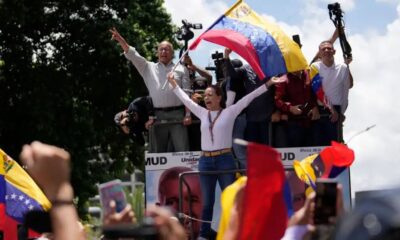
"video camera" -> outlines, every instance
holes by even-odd
[[[183,19],[182,22],[183,25],[180,27],[176,33],[176,36],[178,40],[188,41],[194,37],[194,35],[193,31],[190,30],[193,29],[202,29],[202,24],[198,23],[193,24],[188,22],[186,19]]]
[[[328,8],[331,19],[332,19],[332,15],[339,16],[340,18],[343,17],[343,13],[341,9],[340,5],[337,1],[336,3],[328,4]]]
[[[215,71],[216,77],[217,82],[219,82],[223,80],[224,79],[223,66],[224,60],[222,51],[221,53],[217,51],[215,53],[211,54],[211,58],[215,61],[214,62],[215,67],[206,67],[206,70],[210,70]]]
[[[202,29],[202,24],[198,23],[193,24],[188,22],[186,19],[183,19],[182,22],[183,25],[180,27],[176,33],[176,38],[179,40],[184,41],[184,45],[180,50],[179,57],[180,59],[184,51],[186,51],[188,47],[188,41],[194,37],[194,34],[192,30],[190,29]]]
[[[352,57],[352,51],[351,47],[346,38],[344,31],[344,27],[345,25],[343,19],[343,12],[341,9],[340,5],[337,1],[336,3],[328,4],[329,15],[336,28],[338,29],[340,43],[343,54],[344,59],[351,59]]]

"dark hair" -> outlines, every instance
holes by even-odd
[[[216,94],[217,96],[221,96],[221,99],[220,104],[221,108],[225,108],[226,106],[224,101],[223,100],[223,93],[221,87],[217,85],[211,85],[206,88],[212,88]]]

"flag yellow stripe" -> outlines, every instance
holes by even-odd
[[[25,171],[19,164],[12,159],[4,152],[0,148],[0,162],[2,174],[4,173],[6,181],[10,183],[15,187],[26,194],[31,198],[35,200],[42,206],[45,211],[49,210],[52,207],[50,202],[42,191],[33,180]],[[12,167],[5,173],[5,167],[4,163],[7,158]]]

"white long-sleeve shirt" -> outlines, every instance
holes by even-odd
[[[200,129],[201,131],[201,147],[203,151],[213,151],[232,147],[232,134],[234,122],[236,118],[244,108],[246,108],[252,100],[267,91],[267,86],[264,84],[258,88],[244,97],[235,104],[223,109],[220,115],[214,124],[213,133],[214,140],[212,143],[209,128],[210,124],[209,120],[208,115],[209,110],[200,106],[191,100],[180,87],[177,86],[174,90],[174,92],[187,108],[200,119],[201,123]],[[211,115],[211,122],[215,119],[219,111],[210,111]]]
[[[173,88],[168,85],[165,90],[161,90],[163,86],[167,80],[167,75],[172,69],[175,63],[171,62],[167,65],[159,62],[156,63],[148,61],[137,52],[134,48],[130,46],[128,52],[124,54],[126,58],[131,61],[138,71],[142,77],[151,97],[155,108],[159,108],[181,106],[182,103],[171,90]],[[174,77],[179,85],[184,89],[190,89],[189,73],[187,69],[181,65],[178,65],[174,72]]]

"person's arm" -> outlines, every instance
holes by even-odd
[[[280,83],[282,84],[277,84],[275,87],[275,105],[278,109],[284,113],[290,113],[294,115],[300,115],[302,114],[302,110],[301,110],[299,105],[293,105],[289,102],[283,100],[285,97],[287,93],[288,84],[286,83]]]
[[[212,80],[212,75],[206,70],[202,68],[200,68],[192,62],[192,61],[189,55],[186,54],[184,57],[184,62],[190,70],[197,72],[201,76],[207,79],[208,82],[211,82]]]
[[[111,40],[116,40],[124,51],[124,53],[127,53],[129,48],[129,44],[126,41],[119,33],[115,27],[113,27],[113,28],[108,31],[110,31],[112,35]]]
[[[329,43],[330,41],[333,45],[334,43],[337,39],[339,36],[339,32],[337,28],[335,28],[335,30],[330,39],[329,38]],[[320,56],[319,58],[319,49],[312,60],[309,65],[310,65],[318,60],[319,60]]]
[[[159,235],[160,239],[161,239],[187,240],[187,236],[184,227],[180,224],[178,219],[174,217],[173,216],[169,210],[161,207],[158,207],[154,205],[147,207],[146,214],[151,216],[153,218],[155,226],[156,226],[159,232]]]
[[[264,84],[263,84],[259,87],[241,99],[235,104],[229,107],[229,109],[232,109],[234,116],[236,116],[245,108],[250,104],[253,99],[259,96],[267,91],[270,86],[287,81],[286,75],[281,77],[273,77]]]
[[[148,61],[137,52],[136,49],[129,45],[126,41],[119,33],[116,29],[117,28],[113,28],[109,30],[112,34],[112,40],[116,40],[124,51],[124,54],[127,59],[131,61],[141,75],[143,75],[143,73],[148,63]],[[143,80],[146,81],[146,79]]]
[[[190,80],[189,71],[187,68],[182,65],[183,72],[184,73],[180,74],[176,71],[174,75],[181,78],[181,85],[182,89],[188,90],[186,89],[191,89],[191,84]],[[186,107],[185,108],[185,115],[183,119],[183,125],[186,126],[190,125],[192,122],[191,114],[190,110]]]
[[[344,96],[342,100],[341,107],[341,114],[344,114],[348,106],[348,99],[349,91],[352,86],[352,77],[350,71],[347,64],[346,66],[345,64],[346,69],[344,70],[347,71],[346,78],[342,85],[342,89],[343,95]]]
[[[168,76],[168,80],[172,87],[174,92],[176,95],[190,111],[194,114],[199,118],[201,118],[201,116],[202,112],[206,111],[205,109],[197,104],[191,99],[189,97],[183,90],[179,87],[174,78],[174,74],[173,73],[169,73]]]
[[[108,226],[115,225],[123,223],[132,223],[132,224],[137,222],[137,220],[130,204],[127,204],[124,209],[120,212],[116,212],[116,202],[112,199],[109,204],[111,211],[110,213],[106,214],[103,218],[103,226]]]
[[[55,238],[59,240],[72,240],[81,239],[82,235],[78,225],[78,217],[77,212],[73,204],[73,190],[69,180],[70,176],[70,169],[69,165],[70,161],[70,156],[68,152],[60,148],[38,142],[33,142],[32,144],[24,146],[21,155],[21,159],[27,167],[27,170],[31,176],[44,192],[45,194],[52,203],[52,207],[50,210],[50,215]]]
[[[284,99],[286,95],[286,90],[287,84],[285,83],[280,83],[282,84],[277,84],[275,87],[275,94],[274,99],[275,105],[281,112],[286,113],[290,112],[290,108],[291,106],[290,102],[286,102],[282,99]]]
[[[353,77],[352,74],[350,70],[350,67],[349,69],[349,89],[351,89],[354,85]]]
[[[226,103],[226,107],[228,107],[232,105],[233,105],[235,99],[236,93],[236,92],[229,90],[227,90],[227,96]]]
[[[234,102],[236,95],[236,93],[242,84],[243,87],[243,81],[244,77],[243,70],[242,68],[236,69],[233,66],[229,58],[230,53],[230,49],[225,48],[225,57],[226,59],[224,63],[226,66],[227,81],[226,88],[227,95],[226,104],[227,107],[231,106]]]

